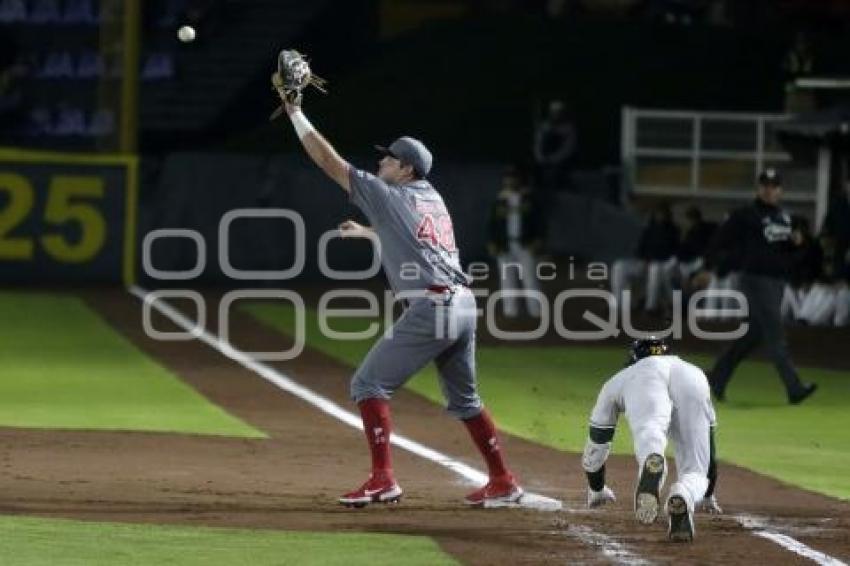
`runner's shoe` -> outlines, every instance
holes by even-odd
[[[642,468],[635,495],[635,514],[639,522],[643,524],[651,524],[655,522],[659,513],[659,494],[665,471],[665,461],[662,455],[654,453],[647,456]]]
[[[693,515],[687,504],[686,500],[681,495],[671,495],[668,499],[667,505],[668,521],[668,536],[671,541],[680,542],[691,542],[694,537],[694,528]]]

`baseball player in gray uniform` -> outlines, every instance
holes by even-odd
[[[624,413],[631,428],[639,471],[634,503],[636,517],[643,524],[654,523],[660,513],[659,492],[664,483],[667,468],[664,456],[668,435],[674,440],[678,479],[671,487],[667,498],[668,532],[670,539],[676,541],[692,541],[694,534],[693,512],[697,505],[712,513],[721,512],[714,493],[717,477],[714,444],[715,413],[711,402],[707,378],[701,370],[676,356],[668,355],[668,345],[661,339],[649,338],[637,340],[632,344],[627,367],[607,381],[600,392],[590,418],[589,434],[582,461],[588,480],[588,506],[597,507],[614,500],[614,493],[605,483],[605,465],[619,414]]]
[[[339,227],[344,237],[363,237],[373,233],[380,242],[382,267],[396,296],[405,300],[407,307],[388,333],[376,343],[354,375],[351,385],[351,396],[358,405],[372,459],[372,474],[363,485],[339,498],[341,504],[359,507],[378,502],[396,502],[402,497],[402,490],[394,476],[391,460],[390,441],[392,426],[389,401],[395,391],[431,360],[436,362],[449,413],[464,423],[487,464],[489,483],[465,497],[466,504],[489,507],[516,503],[524,493],[504,461],[495,426],[478,395],[475,371],[476,302],[461,269],[450,216],[440,195],[426,179],[432,164],[432,155],[421,142],[410,137],[399,138],[388,147],[376,146],[381,155],[377,176],[354,168],[317,132],[298,105],[286,103],[285,109],[303,146],[310,158],[350,196],[351,201],[363,211],[371,223],[370,228],[348,220]]]

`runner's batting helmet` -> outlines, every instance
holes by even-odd
[[[627,365],[631,365],[646,357],[654,355],[664,355],[668,353],[669,347],[665,340],[654,336],[651,336],[647,338],[637,339],[632,342],[629,348],[629,356]]]

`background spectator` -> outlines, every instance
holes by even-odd
[[[646,278],[645,308],[648,312],[657,310],[660,305],[660,297],[663,286],[663,274],[665,266],[675,255],[679,246],[680,230],[673,220],[669,204],[663,203],[654,210],[640,237],[635,258],[616,260],[612,267],[611,282],[612,292],[622,306],[624,292],[629,289],[631,283],[641,278]]]
[[[835,309],[833,322],[837,326],[843,326],[850,323],[850,270],[850,178],[844,182],[843,191],[836,196],[831,203],[821,233],[821,241],[824,251],[825,259],[824,268],[826,277],[831,281],[835,294]]]
[[[646,310],[651,312],[657,310],[661,305],[661,301],[669,302],[669,295],[663,298],[664,282],[663,274],[665,266],[671,261],[675,261],[675,255],[679,247],[680,239],[680,229],[674,222],[669,204],[663,203],[657,207],[647,228],[643,233],[638,248],[638,256],[647,263]]]
[[[822,228],[821,239],[825,249],[829,250],[827,267],[828,275],[845,280],[850,278],[850,261],[847,256],[850,252],[850,180],[846,180],[842,191],[831,202]]]
[[[834,294],[830,290],[830,285],[824,279],[823,266],[824,256],[820,244],[812,235],[808,221],[803,217],[794,215],[792,219],[792,227],[800,242],[800,259],[789,274],[788,284],[785,288],[782,304],[783,319],[803,322],[807,324],[818,325],[826,324],[827,317],[831,325],[835,302]]]
[[[785,78],[785,111],[791,113],[807,112],[814,109],[814,100],[810,91],[797,89],[795,82],[798,78],[811,75],[814,70],[814,54],[807,34],[800,30],[795,36],[794,42],[784,56],[782,67]]]
[[[542,218],[538,207],[530,192],[516,169],[510,168],[504,173],[502,189],[491,210],[490,219],[490,237],[489,250],[492,256],[497,260],[499,281],[501,290],[525,289],[527,291],[540,291],[536,270],[535,253],[540,250],[542,239]],[[516,317],[519,313],[519,297],[505,296],[502,301],[505,317]],[[526,297],[526,303],[529,314],[536,318],[540,316],[540,302]]]
[[[699,208],[691,205],[685,212],[685,229],[681,243],[675,257],[664,265],[663,284],[668,293],[676,286],[686,291],[690,290],[691,277],[703,268],[705,254],[712,237],[717,227],[715,223],[705,221]]]
[[[721,318],[717,312],[721,309],[731,309],[738,305],[729,297],[724,297],[718,293],[740,289],[741,248],[719,246],[718,231],[716,230],[705,252],[704,263],[705,271],[695,276],[693,282],[694,289],[703,288],[712,292],[706,299],[704,305],[706,318]],[[729,219],[728,214],[724,223]]]
[[[559,100],[552,100],[549,105],[547,115],[537,126],[534,139],[534,156],[537,169],[538,183],[541,187],[548,191],[561,189],[568,185],[572,159],[577,145],[577,135],[575,126],[570,118],[563,102]]]

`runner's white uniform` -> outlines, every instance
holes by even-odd
[[[683,495],[691,511],[702,500],[708,487],[708,474],[710,459],[710,428],[716,425],[715,413],[710,397],[708,381],[702,370],[676,356],[668,355],[646,357],[623,369],[606,382],[599,394],[590,419],[590,426],[602,429],[615,429],[620,412],[625,414],[634,439],[634,449],[640,470],[648,454],[664,454],[668,437],[674,441],[678,481],[671,486],[670,494]]]

